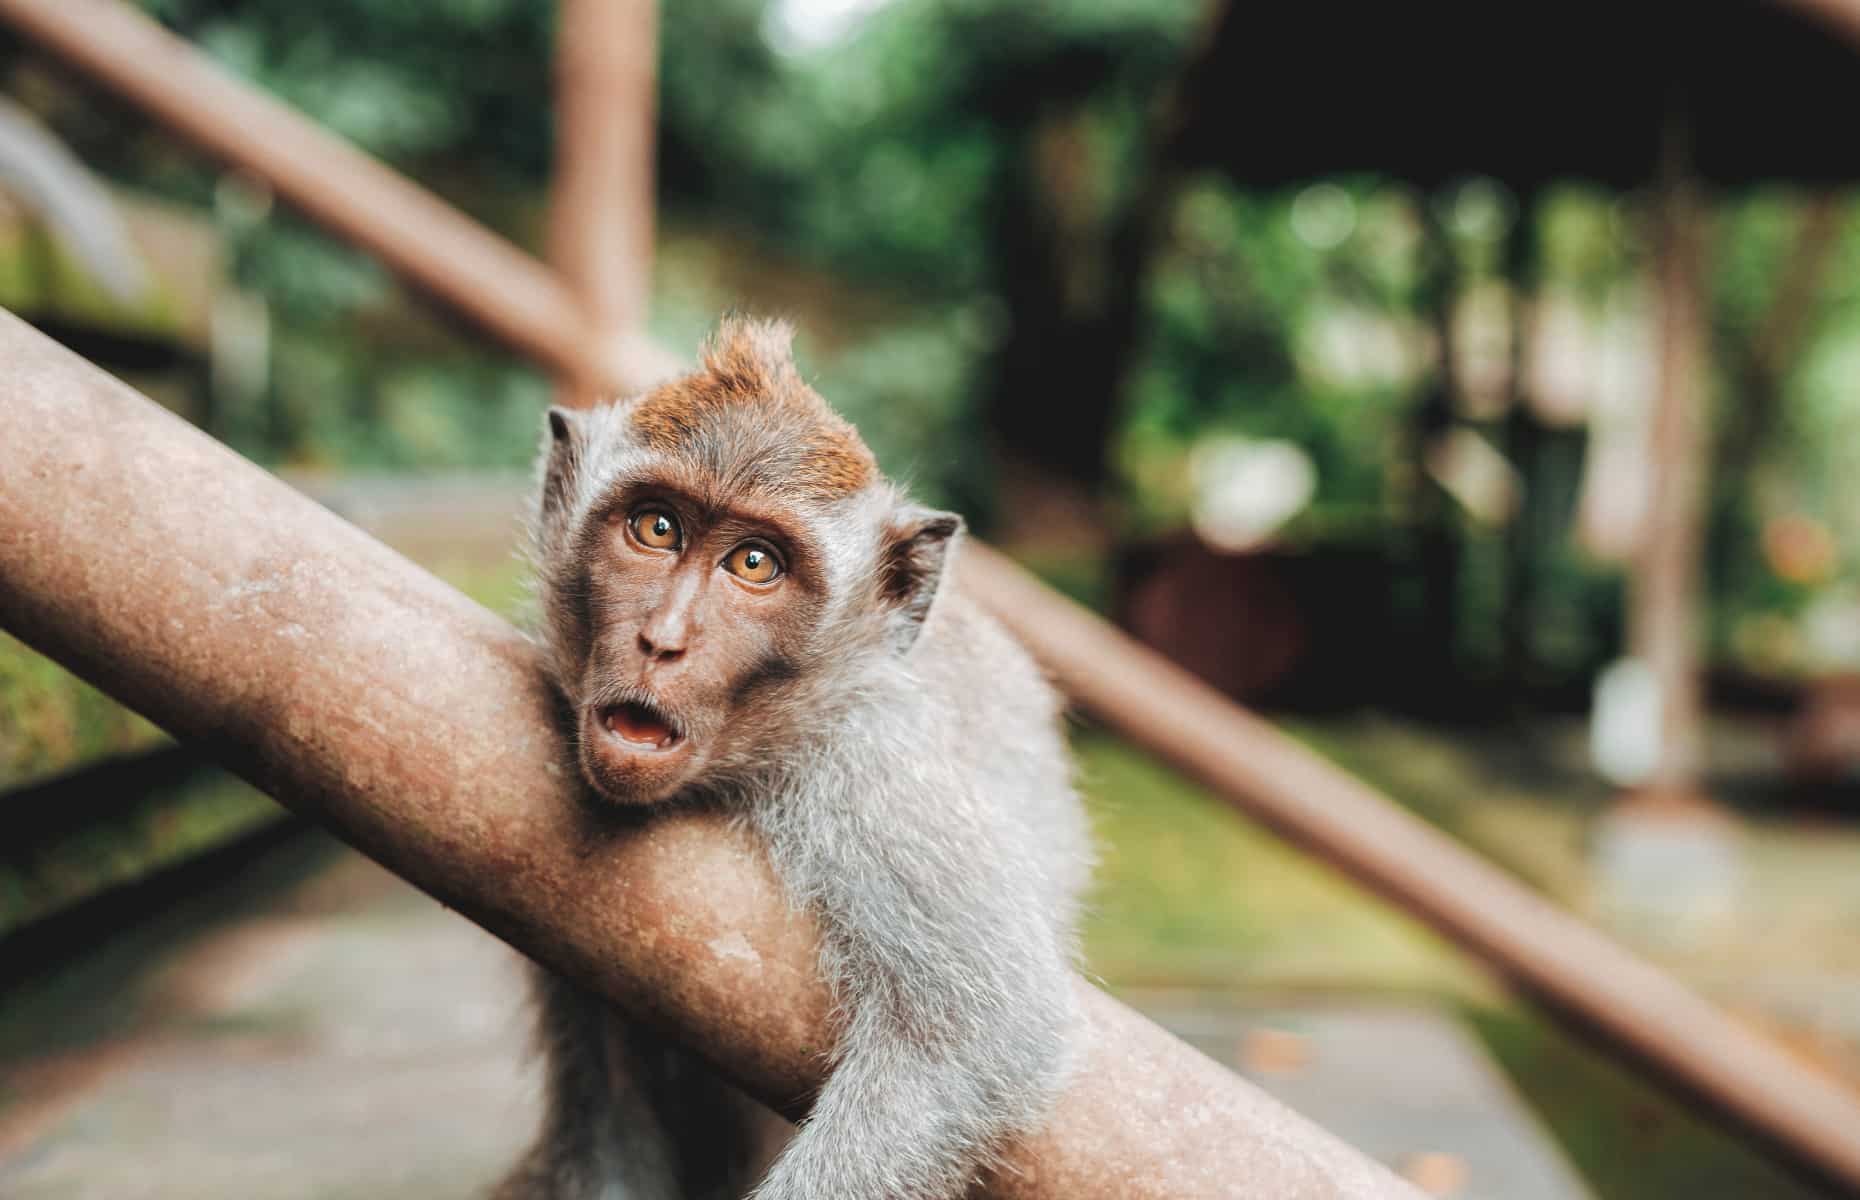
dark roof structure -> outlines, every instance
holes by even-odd
[[[1559,180],[1585,180],[1625,188],[1653,179],[1668,114],[1681,110],[1688,121],[1691,171],[1708,182],[1729,185],[1772,179],[1822,185],[1860,179],[1860,142],[1847,122],[1860,110],[1860,54],[1836,30],[1831,6],[1740,0],[1706,0],[1702,3],[1577,0],[1530,6],[1461,0],[1416,4],[1228,5],[1188,91],[1177,161],[1218,168],[1240,183],[1267,185],[1350,172],[1380,174],[1430,186],[1470,174],[1487,175],[1523,192]]]

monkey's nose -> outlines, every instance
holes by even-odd
[[[661,634],[655,636],[642,629],[638,635],[638,643],[642,651],[651,662],[667,662],[674,661],[682,656],[686,650],[682,640]]]

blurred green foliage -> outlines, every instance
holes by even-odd
[[[223,771],[202,767],[183,787],[150,789],[123,796],[106,821],[98,821],[28,845],[9,848],[8,860],[0,863],[0,938],[112,887],[188,860],[285,818],[285,811],[262,793]]]
[[[1317,551],[1332,543],[1406,545],[1420,492],[1412,421],[1436,371],[1435,307],[1498,281],[1512,244],[1539,246],[1530,282],[1572,302],[1599,328],[1643,301],[1651,209],[1646,197],[1562,187],[1531,206],[1478,179],[1430,195],[1391,179],[1339,178],[1250,193],[1209,172],[1189,176],[1164,211],[1146,269],[1126,284],[1111,249],[1154,167],[1153,112],[1193,48],[1206,8],[1195,0],[891,0],[824,45],[800,38],[777,0],[662,5],[660,176],[664,241],[654,283],[654,327],[674,345],[689,346],[725,306],[781,310],[799,318],[806,369],[867,433],[886,466],[987,524],[993,493],[990,417],[1023,398],[1001,391],[1006,346],[1033,333],[1027,297],[1047,295],[1088,315],[1111,287],[1138,291],[1137,334],[1111,427],[1105,519],[1122,537],[1168,536],[1183,527],[1196,496],[1189,455],[1211,433],[1291,440],[1312,458],[1316,497],[1280,538]],[[261,461],[336,468],[516,467],[528,460],[548,382],[409,297],[379,266],[285,213],[254,204],[142,120],[86,94],[40,87],[37,102],[80,155],[123,181],[198,203],[231,245],[235,278],[269,305],[271,382],[264,397],[216,414],[216,432]],[[552,0],[330,0],[142,0],[144,7],[227,65],[527,246],[537,243],[551,158]],[[1860,315],[1860,241],[1846,235],[1749,465],[1715,480],[1711,636],[1719,656],[1789,670],[1830,664],[1799,630],[1815,605],[1860,595],[1860,512],[1849,387]],[[1525,637],[1543,669],[1574,679],[1619,649],[1618,568],[1589,561],[1570,537],[1581,456],[1552,449],[1531,477],[1544,500],[1527,531],[1542,611]],[[1715,198],[1711,313],[1720,353],[1721,426],[1738,430],[1746,348],[1766,318],[1804,207],[1799,193],[1761,189]],[[1462,563],[1456,589],[1464,668],[1496,667],[1512,536],[1446,506]],[[1841,549],[1832,573],[1785,579],[1762,549],[1765,524],[1787,513],[1815,514]],[[1502,452],[1512,451],[1502,418],[1474,415],[1464,423]],[[1044,237],[1031,259],[1011,223],[1025,219]],[[1029,269],[1055,272],[1047,292],[1014,286]]]
[[[178,303],[161,277],[154,278],[146,296],[127,306],[118,301],[42,224],[21,221],[0,226],[0,305],[10,310],[45,314],[104,330],[185,340],[188,336]]]
[[[0,792],[20,782],[78,763],[156,744],[163,737],[155,727],[5,634],[0,632]]]
[[[985,0],[901,0],[877,14],[845,44],[818,51],[784,45],[764,0],[662,6],[660,159],[662,210],[667,227],[756,230],[740,252],[826,266],[869,301],[839,307],[824,344],[802,348],[837,403],[860,421],[886,463],[917,479],[930,498],[980,506],[985,491],[973,398],[1004,319],[991,279],[990,208],[1027,128],[1053,99],[1075,104],[1103,90],[1106,112],[1124,115],[1174,64],[1198,17],[1195,2],[1022,5]],[[204,165],[110,106],[68,96],[50,114],[76,151],[118,178],[213,209],[234,251],[234,277],[269,304],[273,390],[257,411],[222,412],[216,432],[262,462],[384,467],[509,466],[528,461],[547,385],[533,372],[452,333],[448,323],[409,301],[379,266],[281,211],[250,215]],[[522,244],[536,245],[550,163],[554,4],[546,0],[465,0],[415,5],[353,0],[309,7],[282,0],[145,0],[144,7],[239,75],[257,82],[323,125],[421,179]],[[676,344],[690,345],[721,309],[737,304],[793,311],[811,331],[816,297],[767,288],[738,266],[722,279],[671,254],[657,273],[655,326]],[[1129,154],[1132,122],[1099,131]]]
[[[1411,196],[1365,183],[1336,193],[1361,226],[1328,248],[1315,248],[1295,229],[1293,196],[1245,194],[1224,180],[1210,175],[1183,189],[1148,282],[1147,340],[1137,365],[1119,453],[1141,529],[1169,529],[1183,524],[1192,498],[1183,461],[1194,442],[1214,431],[1294,441],[1312,457],[1320,484],[1313,520],[1345,521],[1382,506],[1388,465],[1414,372],[1413,353],[1398,340],[1416,331],[1392,326],[1382,344],[1390,353],[1356,377],[1332,375],[1299,362],[1319,363],[1328,321],[1371,323],[1412,310],[1420,276]]]

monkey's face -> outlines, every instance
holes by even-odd
[[[583,413],[551,410],[537,526],[537,553],[553,674],[574,712],[581,767],[599,793],[620,804],[655,804],[693,786],[753,782],[807,749],[808,735],[860,686],[860,671],[883,656],[907,653],[928,613],[959,518],[903,504],[858,436],[799,378],[782,326],[738,320],[724,322],[699,371],[635,398]]]
[[[754,770],[764,730],[782,706],[783,694],[801,673],[820,621],[824,588],[819,546],[792,510],[784,512],[739,498],[725,507],[710,503],[661,476],[630,481],[616,490],[609,506],[591,519],[584,534],[589,641],[578,716],[582,769],[599,792],[618,803],[645,804],[665,800],[714,769]]]

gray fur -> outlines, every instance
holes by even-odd
[[[946,1200],[963,1195],[1005,1140],[1040,1123],[1068,1073],[1076,910],[1092,859],[1086,822],[1071,786],[1056,697],[1022,648],[949,584],[960,568],[960,534],[955,519],[911,506],[882,478],[846,497],[794,501],[824,548],[825,597],[805,651],[756,676],[738,726],[757,731],[717,752],[682,802],[723,803],[756,832],[792,904],[810,909],[823,929],[820,967],[837,1000],[841,1028],[828,1079],[815,1107],[752,1193],[756,1200]],[[758,1127],[740,1093],[712,1079],[695,1059],[628,1028],[588,998],[539,971],[542,1048],[549,1062],[548,1112],[539,1141],[498,1193],[501,1200],[634,1200],[744,1194],[752,1185]],[[586,663],[603,621],[632,618],[590,610],[583,532],[627,479],[656,459],[628,429],[626,402],[568,417],[567,440],[545,450],[535,549],[543,637],[557,684],[571,701],[592,685]],[[919,529],[932,522],[912,561],[924,570],[901,603],[885,557],[901,522]],[[732,1170],[697,1179],[689,1148],[695,1141]]]

